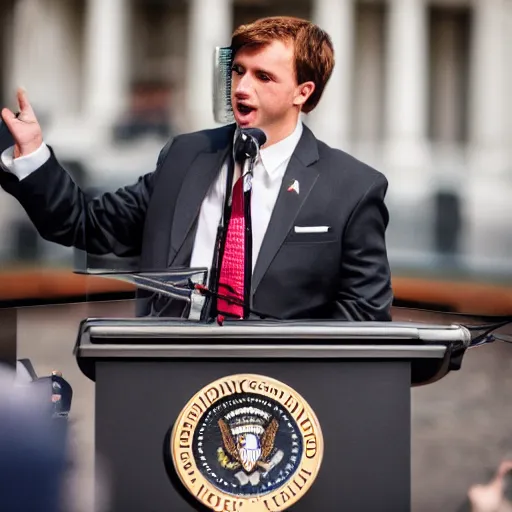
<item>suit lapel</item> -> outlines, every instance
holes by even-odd
[[[202,203],[210,187],[218,175],[232,145],[227,138],[226,143],[207,152],[200,153],[196,158],[190,168],[186,173],[175,206],[172,223],[170,248],[168,258],[168,266],[172,265],[181,251],[190,245],[184,243],[199,214]],[[227,133],[232,137],[233,131]]]
[[[271,263],[284,241],[318,177],[318,170],[311,165],[319,159],[316,139],[310,130],[304,125],[304,131],[285,173],[280,191],[267,229],[262,244],[255,267],[252,280],[252,293],[254,294]],[[288,190],[293,183],[298,183],[299,191]]]

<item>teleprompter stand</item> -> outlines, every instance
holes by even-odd
[[[411,510],[411,387],[434,383],[459,366],[470,339],[468,331],[460,326],[434,326],[408,323],[284,322],[253,321],[227,322],[222,326],[169,319],[145,318],[141,319],[89,319],[82,322],[75,351],[81,371],[96,383],[95,435],[97,452],[107,461],[111,478],[112,512],[181,512],[204,509],[178,485],[171,469],[172,463],[164,456],[168,433],[183,407],[201,388],[224,376],[245,373],[264,375],[286,383],[306,400],[317,415],[324,437],[324,456],[318,476],[307,494],[291,508],[294,512],[374,511],[405,512]]]

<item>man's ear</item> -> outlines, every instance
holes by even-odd
[[[297,89],[293,104],[302,107],[307,101],[315,90],[315,85],[313,81],[309,81],[301,84],[297,87]]]

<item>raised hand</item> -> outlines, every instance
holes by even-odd
[[[505,476],[507,472],[512,471],[512,460],[505,460],[500,465],[494,477],[489,483],[474,485],[468,490],[468,495],[471,505],[472,512],[505,512],[510,509],[505,503],[504,490]]]
[[[15,141],[14,156],[16,158],[28,155],[37,150],[41,145],[43,141],[42,131],[31,105],[24,90],[20,88],[17,91],[17,98],[19,110],[19,114],[15,115],[10,109],[4,108],[1,113],[3,119]]]

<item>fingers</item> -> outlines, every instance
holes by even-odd
[[[27,106],[28,105],[28,101],[25,90],[23,88],[19,87],[17,90],[17,99],[20,110],[24,110]]]
[[[25,90],[21,87],[17,89],[17,97],[19,108],[21,113],[26,114],[33,114],[33,111],[29,101]]]
[[[495,512],[498,508],[502,500],[502,490],[498,488],[487,485],[473,485],[468,492],[468,498],[472,506],[472,512]]]
[[[16,119],[16,115],[10,110],[8,108],[4,108],[1,112],[1,115],[8,129],[12,132],[13,128],[13,124]]]
[[[512,460],[506,460],[502,461],[497,471],[497,475],[500,477],[504,477],[504,476],[508,471],[512,470]]]
[[[12,111],[7,108],[3,108],[1,112],[1,115],[4,121],[7,122],[7,120],[12,120],[16,118],[16,116]]]

